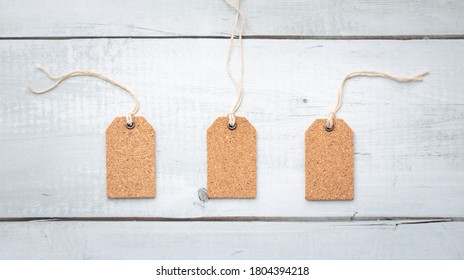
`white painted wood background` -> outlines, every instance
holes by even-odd
[[[234,92],[224,68],[227,40],[234,14],[222,1],[165,0],[151,1],[26,1],[0,1],[0,117],[0,259],[66,259],[239,258],[459,259],[464,258],[464,7],[463,1],[376,1],[372,0],[330,1],[287,1],[243,0],[242,7],[248,19],[245,43],[245,99],[239,113],[246,116],[257,129],[258,153],[258,198],[253,200],[199,200],[198,190],[206,187],[206,129],[218,115],[226,113],[234,101]],[[43,95],[32,95],[25,86],[45,87],[51,82],[33,67],[39,63],[58,75],[78,68],[100,71],[127,85],[135,91],[141,102],[140,114],[153,124],[157,132],[157,198],[153,200],[107,200],[105,186],[105,129],[116,116],[124,114],[133,105],[127,96],[111,86],[91,78],[77,78],[66,82],[53,92]],[[339,115],[347,121],[355,133],[355,201],[309,202],[304,199],[304,132],[315,118],[325,117],[334,104],[338,85],[343,75],[350,71],[365,69],[384,71],[406,76],[427,70],[431,73],[422,83],[401,84],[381,79],[360,78],[349,82],[344,103]]]

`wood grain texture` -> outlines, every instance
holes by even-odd
[[[70,1],[46,0],[40,2],[27,0],[8,0],[0,2],[0,37],[65,37],[85,36],[89,37],[110,36],[146,36],[167,37],[190,36],[225,36],[229,34],[233,19],[233,11],[222,1],[200,0],[139,0],[133,1],[95,0],[74,0]],[[464,34],[464,2],[457,0],[448,1],[418,0],[384,1],[370,0],[328,1],[318,0],[314,1],[298,0],[287,1],[271,0],[246,0],[241,4],[247,19],[246,35],[281,36],[350,36],[437,35]]]
[[[257,175],[258,197],[253,200],[208,200],[197,191],[206,189],[206,130],[214,118],[226,113],[235,100],[235,92],[225,72],[226,40],[213,40],[206,37],[228,37],[234,14],[222,1],[197,0],[57,1],[5,0],[0,2],[0,172],[0,259],[279,259],[464,259],[464,253],[464,79],[464,39],[464,2],[457,0],[419,0],[379,1],[375,0],[311,1],[243,0],[242,5],[248,20],[245,34],[263,40],[245,40],[245,98],[239,114],[246,115],[257,131]],[[140,97],[142,115],[156,128],[157,196],[156,200],[108,200],[105,188],[105,130],[114,118],[125,113],[132,100],[104,83],[90,78],[78,78],[62,85],[53,92],[39,96],[28,93],[25,85],[48,86],[51,82],[32,67],[39,62],[58,75],[74,69],[98,70],[129,86]],[[382,70],[405,76],[427,69],[432,73],[422,83],[400,84],[380,79],[355,79],[347,85],[343,107],[337,116],[346,120],[355,132],[355,201],[307,202],[304,198],[304,132],[315,119],[325,117],[334,104],[339,81],[349,70]],[[408,38],[446,38],[447,40],[376,41],[363,39]],[[453,219],[412,219],[408,217],[457,217]],[[331,40],[349,37],[362,40]],[[307,40],[272,40],[294,38]],[[193,40],[184,37],[205,38]]]
[[[464,244],[461,239],[464,234],[464,222],[452,222],[430,223],[426,221],[410,224],[406,221],[401,222],[395,221],[375,222],[365,222],[267,223],[202,223],[124,222],[28,222],[0,223],[0,259],[183,259],[460,259],[464,258]]]
[[[269,216],[286,217],[371,216],[462,217],[464,210],[464,108],[463,81],[464,40],[402,41],[246,40],[245,96],[239,115],[245,115],[257,130],[257,185],[260,190],[256,200],[199,201],[198,190],[206,187],[206,129],[218,115],[225,114],[235,99],[234,90],[225,71],[226,40],[159,40],[98,39],[57,41],[37,40],[0,41],[0,90],[2,98],[0,111],[3,121],[0,131],[0,217],[40,216],[51,217],[94,216],[189,217],[220,216]],[[63,73],[73,69],[98,70],[129,86],[138,95],[141,102],[141,113],[157,130],[157,198],[153,201],[108,201],[105,189],[105,129],[116,116],[124,114],[131,101],[128,97],[102,82],[89,78],[77,78],[61,85],[53,92],[38,96],[28,92],[25,85],[46,86],[51,82],[32,66],[39,62],[55,73]],[[407,76],[428,69],[431,74],[421,83],[400,84],[382,79],[355,79],[347,85],[344,104],[338,116],[348,122],[355,133],[355,201],[309,202],[304,199],[304,132],[316,118],[325,117],[336,101],[336,91],[343,75],[350,71],[365,69],[384,71]]]

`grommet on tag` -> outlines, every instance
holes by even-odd
[[[135,124],[133,120],[133,115],[132,113],[128,113],[127,115],[126,113],[126,128],[131,129],[133,129],[135,126]]]
[[[334,129],[335,125],[332,125],[332,127],[330,127],[326,124],[325,123],[324,127],[327,132],[332,132]]]
[[[234,125],[230,125],[230,123],[227,124],[229,130],[235,130],[237,128],[237,124],[235,123]]]
[[[135,122],[132,121],[132,124],[130,124],[127,122],[126,121],[126,125],[125,125],[127,129],[131,129],[135,128]]]

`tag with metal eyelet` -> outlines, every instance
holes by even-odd
[[[155,186],[155,132],[153,127],[142,117],[134,117],[139,108],[139,101],[135,94],[128,88],[122,84],[100,73],[92,71],[78,70],[73,71],[61,76],[57,76],[53,75],[40,65],[36,67],[43,72],[56,83],[41,91],[28,86],[30,91],[37,94],[42,94],[51,91],[64,81],[70,78],[81,76],[95,77],[118,87],[126,92],[132,97],[134,104],[132,110],[127,113],[125,117],[117,117],[106,130],[106,155],[107,177],[107,194],[108,198],[154,198],[156,193]]]
[[[354,197],[354,139],[352,129],[341,119],[335,119],[332,127],[327,127],[327,119],[317,119],[313,123],[307,130],[305,136],[305,154],[306,158],[305,162],[306,172],[306,194],[305,196],[307,200],[352,200]]]
[[[106,130],[107,189],[107,194],[108,198],[154,198],[156,193],[155,184],[155,130],[142,116],[135,116],[131,125],[128,124],[125,117],[117,117]]]
[[[227,125],[230,130],[235,130],[237,126],[236,122],[234,125],[230,125],[229,122]]]
[[[207,129],[207,163],[208,167],[207,180],[208,198],[256,198],[256,130],[245,117],[235,117],[236,122],[234,126],[230,126],[228,117],[220,117]]]
[[[130,124],[126,122],[126,128],[129,129],[133,129],[135,126],[135,122],[132,122],[132,124]]]
[[[230,37],[230,45],[227,53],[226,66],[229,77],[235,86],[237,93],[237,99],[234,105],[226,117],[219,117],[215,121],[207,130],[207,161],[208,167],[207,180],[208,198],[256,198],[256,130],[245,117],[236,117],[235,114],[239,108],[242,102],[244,93],[243,84],[243,59],[242,38],[245,21],[243,13],[240,9],[240,0],[238,0],[235,5],[227,1],[225,2],[236,11],[236,17],[233,32],[234,33],[237,26],[240,26],[240,32],[238,36],[239,56],[239,66],[240,72],[235,78],[232,72],[230,65],[233,42],[235,37],[234,34]]]
[[[347,80],[357,77],[380,77],[403,83],[408,82],[421,81],[429,73],[425,71],[415,76],[409,77],[400,77],[382,72],[374,71],[355,71],[347,74],[343,78],[337,94],[337,102],[333,110],[330,111],[327,119],[317,119],[307,130],[305,136],[305,149],[306,157],[305,161],[306,171],[306,194],[305,196],[307,200],[354,200],[354,145],[353,132],[349,126],[341,119],[335,117],[342,106],[344,86]]]
[[[326,124],[325,123],[324,127],[327,132],[332,132],[334,128],[334,126],[330,127]]]

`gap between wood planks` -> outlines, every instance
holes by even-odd
[[[5,218],[0,218],[0,223],[5,222],[32,222],[36,221],[51,222],[132,222],[136,221],[145,222],[377,222],[365,225],[379,225],[379,222],[385,222],[396,226],[401,225],[423,224],[432,223],[457,222],[464,222],[464,217],[355,217],[356,213],[350,217],[275,217],[253,216],[247,216],[203,217],[181,218],[155,217],[27,217]]]
[[[243,39],[281,40],[459,40],[464,39],[464,34],[437,35],[430,34],[428,35],[349,35],[336,35],[338,36],[328,35],[253,35],[243,36]],[[189,36],[184,36],[37,36],[15,37],[0,37],[0,40],[63,40],[86,39],[230,39],[230,35],[218,36]]]

